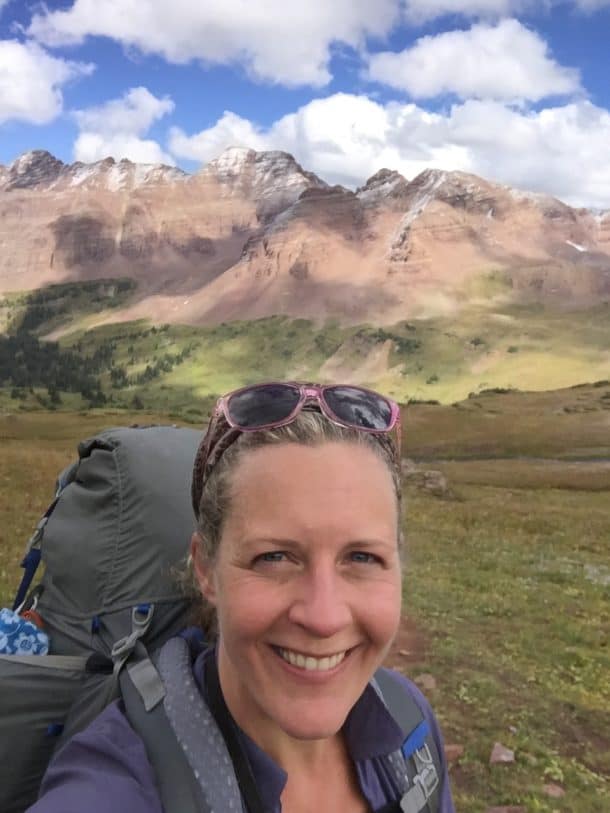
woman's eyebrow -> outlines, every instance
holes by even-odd
[[[308,543],[285,537],[281,537],[262,535],[258,535],[253,537],[249,537],[242,540],[242,547],[246,549],[254,548],[263,545],[267,545],[288,550],[298,550],[307,549],[310,547]],[[396,547],[396,539],[387,539],[379,537],[364,537],[356,539],[350,541],[341,547],[341,551],[349,551],[359,549],[363,547],[377,549],[382,548],[387,549]]]
[[[345,547],[346,551],[363,547],[376,548],[387,548],[389,547],[394,548],[396,545],[396,541],[394,538],[388,539],[377,537],[363,537],[348,543]]]
[[[276,537],[269,535],[256,535],[258,536],[244,538],[241,543],[243,547],[249,548],[261,545],[271,545],[284,548],[294,549],[303,547],[303,543],[299,543],[298,541],[288,538],[280,537]]]

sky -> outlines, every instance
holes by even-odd
[[[0,0],[0,164],[8,165],[25,151],[43,148],[65,162],[126,158],[138,162],[164,162],[193,173],[230,146],[285,150],[326,181],[356,188],[382,167],[396,169],[410,180],[426,168],[464,171],[519,188],[551,194],[575,206],[610,209],[610,0],[232,0]]]

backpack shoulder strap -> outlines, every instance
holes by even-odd
[[[120,680],[128,719],[142,739],[157,779],[160,795],[165,813],[209,813],[227,810],[239,811],[243,809],[242,798],[232,762],[222,735],[211,712],[201,694],[193,676],[189,646],[186,640],[179,636],[167,640],[156,657],[158,669],[165,691],[163,701],[147,711],[140,693],[134,684],[128,670],[123,670]]]
[[[121,670],[119,681],[126,715],[129,722],[143,742],[156,779],[160,798],[165,813],[210,813],[210,809],[204,806],[199,787],[192,769],[178,741],[162,704],[157,704],[154,708],[147,710],[142,696],[132,681],[129,670]]]
[[[419,813],[424,810],[428,813],[437,813],[439,807],[440,779],[443,773],[440,756],[434,737],[420,707],[414,698],[395,674],[389,670],[379,668],[374,677],[374,682],[392,716],[407,735],[402,747],[402,753],[405,761],[410,763],[414,772],[410,783],[410,787],[401,799],[400,808],[403,813]]]

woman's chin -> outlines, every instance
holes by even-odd
[[[320,740],[335,736],[341,730],[350,709],[339,709],[335,701],[330,707],[325,704],[303,704],[295,703],[283,714],[276,714],[275,723],[289,736],[298,740]]]

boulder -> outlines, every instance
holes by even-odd
[[[436,470],[420,469],[411,459],[403,459],[401,465],[401,469],[404,482],[413,486],[418,490],[441,499],[455,499],[455,494],[451,491],[446,476],[441,472]]]
[[[513,751],[502,744],[498,742],[495,742],[490,757],[490,765],[503,764],[511,764],[515,762],[514,750]]]

